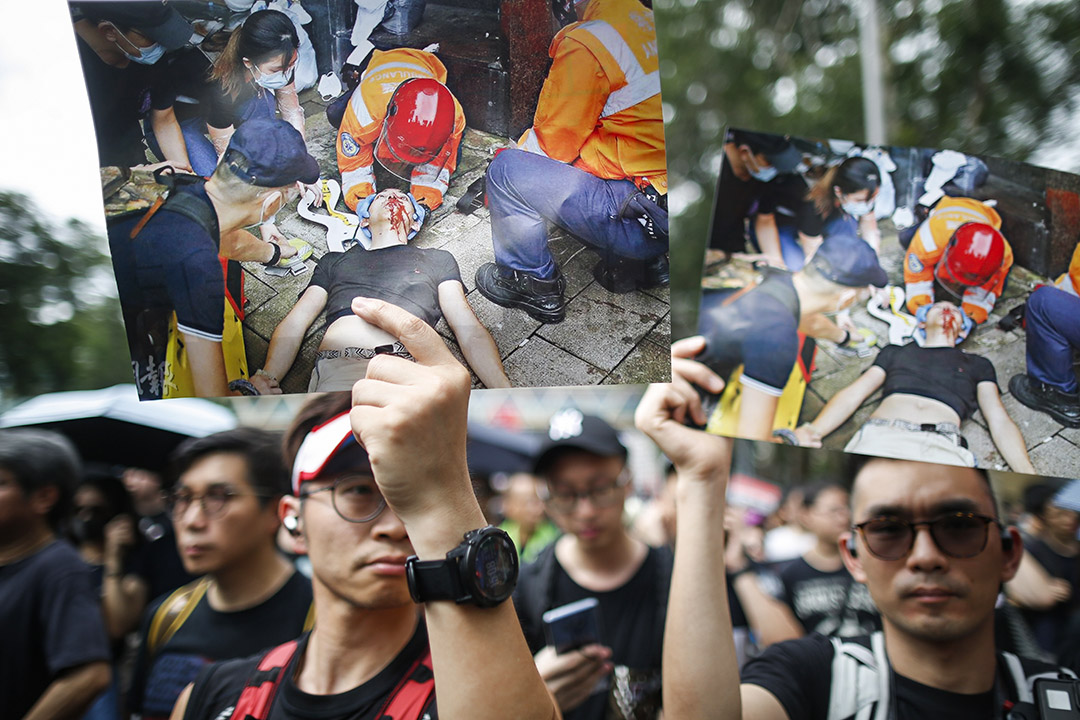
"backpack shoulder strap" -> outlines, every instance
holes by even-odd
[[[210,580],[205,576],[175,590],[158,608],[151,621],[146,641],[149,658],[153,656],[166,644],[189,617],[205,594]]]
[[[261,658],[255,670],[248,679],[234,708],[229,720],[265,720],[268,716],[270,707],[287,669],[298,647],[298,640],[293,640],[271,649]]]
[[[215,245],[220,244],[220,234],[218,220],[216,213],[212,206],[188,192],[181,192],[174,189],[169,195],[161,209],[176,213],[196,223],[213,238]]]
[[[827,720],[883,720],[887,716],[889,701],[889,664],[885,655],[883,634],[879,631],[868,638],[852,639],[831,638],[834,648]]]
[[[430,649],[426,648],[424,654],[413,663],[394,689],[378,713],[373,716],[384,720],[419,720],[421,714],[435,692],[435,688]]]
[[[1028,658],[1022,658],[1008,651],[998,651],[999,667],[1006,672],[998,674],[999,679],[1004,675],[1009,679],[1010,689],[1005,698],[1017,702],[1035,703],[1033,687],[1037,679],[1055,679],[1065,676],[1075,678],[1075,674],[1072,670]]]

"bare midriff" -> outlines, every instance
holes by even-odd
[[[870,417],[882,419],[896,419],[916,423],[927,423],[934,424],[950,422],[959,426],[961,422],[959,415],[948,405],[943,402],[914,394],[896,393],[885,398]]]
[[[373,348],[383,345],[391,344],[398,340],[394,336],[356,316],[351,315],[342,317],[334,321],[327,329],[319,346],[319,350],[342,350],[347,347]]]

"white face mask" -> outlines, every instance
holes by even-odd
[[[746,169],[754,179],[763,182],[769,182],[776,177],[779,173],[775,167],[768,165],[761,167],[757,166],[756,158],[751,155],[753,161],[754,167],[747,163]]]
[[[118,28],[110,23],[112,28],[125,42],[139,53],[138,56],[129,52],[118,42],[113,41],[117,48],[130,60],[137,63],[147,65],[151,65],[157,62],[166,52],[164,47],[158,43],[154,43],[149,46],[141,48],[137,46]]]
[[[842,202],[841,207],[845,212],[854,217],[861,217],[871,212],[874,206],[874,201],[873,199],[866,201],[856,201]]]
[[[295,65],[291,66],[285,70],[273,73],[263,73],[253,64],[250,65],[256,83],[265,89],[272,90],[280,89],[288,85],[292,82]]]

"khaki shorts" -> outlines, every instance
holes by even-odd
[[[326,350],[318,352],[308,388],[308,392],[351,391],[354,384],[365,376],[368,363],[377,354],[376,349],[349,347],[342,350]],[[387,353],[408,359],[413,359],[400,342],[395,342]],[[380,346],[380,350],[388,346]]]
[[[862,426],[852,438],[844,449],[848,452],[876,456],[972,467],[976,466],[975,456],[969,449],[961,447],[950,437],[936,432],[912,430],[900,428],[867,424]]]

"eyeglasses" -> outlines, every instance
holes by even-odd
[[[567,514],[574,511],[579,501],[587,499],[594,508],[606,508],[616,505],[623,500],[621,490],[629,481],[629,473],[624,470],[619,476],[612,481],[594,486],[584,492],[568,491],[553,491],[550,487],[543,485],[538,486],[538,494],[547,505],[557,512]]]
[[[338,515],[347,521],[355,523],[369,522],[379,516],[386,507],[386,502],[373,477],[366,475],[345,475],[337,478],[332,484],[312,490],[302,490],[299,494],[300,499],[306,499],[317,493],[331,490],[331,503]]]
[[[265,493],[254,493],[238,492],[227,486],[212,486],[203,493],[197,494],[185,488],[177,489],[168,496],[168,502],[174,518],[179,518],[185,515],[193,503],[198,502],[204,514],[209,517],[215,517],[221,515],[232,500],[239,497],[250,497],[267,498],[272,496]]]
[[[854,525],[854,529],[860,533],[869,552],[881,560],[899,560],[913,549],[917,527],[926,526],[938,548],[947,556],[960,559],[973,557],[981,553],[986,547],[989,523],[1001,524],[994,518],[971,512],[957,512],[944,515],[929,521],[911,522],[892,516],[882,516]]]

